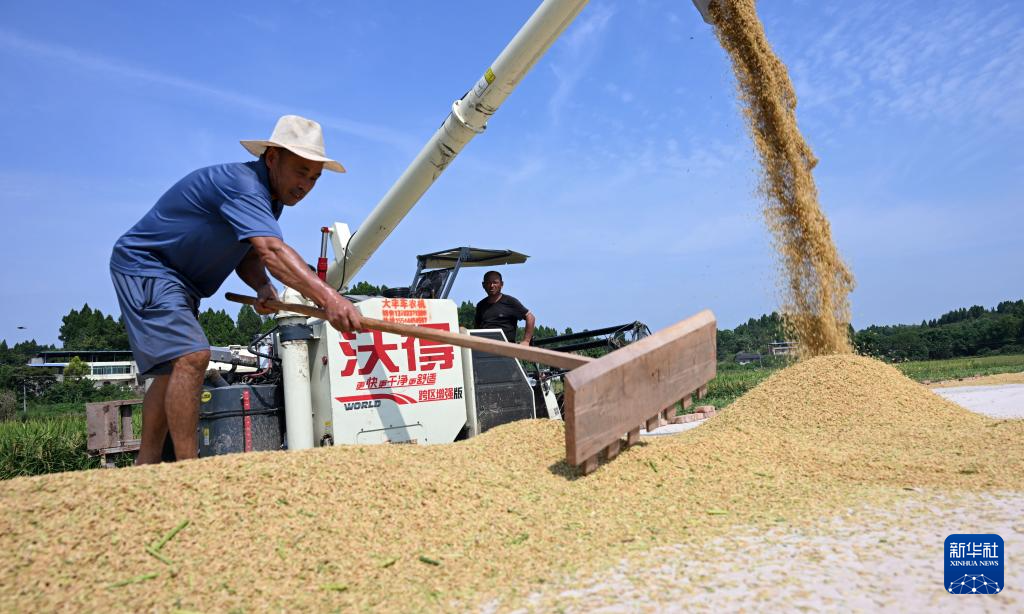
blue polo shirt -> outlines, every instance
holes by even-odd
[[[283,238],[278,221],[284,205],[271,199],[267,167],[261,159],[252,162],[215,165],[194,171],[172,186],[142,218],[115,243],[110,262],[111,269],[129,275],[160,278],[180,282],[195,298],[206,298],[213,294],[246,256],[252,245],[246,239],[258,236]]]

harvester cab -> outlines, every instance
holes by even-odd
[[[448,298],[458,272],[464,267],[491,267],[512,264],[521,264],[527,260],[529,256],[510,250],[497,250],[468,247],[459,247],[417,256],[417,268],[412,283],[407,287],[390,288],[384,292],[385,296],[395,298]]]

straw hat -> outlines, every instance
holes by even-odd
[[[269,140],[240,140],[241,145],[253,155],[259,157],[265,152],[266,148],[272,146],[284,148],[305,159],[315,161],[324,162],[324,168],[341,173],[346,172],[343,166],[335,160],[326,157],[322,131],[320,124],[314,121],[295,115],[284,115],[278,121]]]

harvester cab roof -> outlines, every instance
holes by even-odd
[[[412,282],[409,287],[390,288],[384,291],[384,296],[391,298],[448,298],[459,270],[464,267],[491,267],[510,264],[520,264],[525,262],[530,256],[510,250],[485,249],[472,247],[457,247],[449,249],[417,256],[417,269]]]

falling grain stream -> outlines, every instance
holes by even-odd
[[[847,330],[850,320],[849,294],[854,286],[853,276],[842,260],[833,242],[829,223],[821,209],[812,171],[818,161],[799,130],[795,113],[797,98],[785,66],[772,50],[756,12],[754,0],[719,0],[711,4],[710,13],[717,37],[731,59],[745,116],[762,168],[759,191],[764,200],[764,216],[771,231],[783,271],[782,294],[782,311],[788,330],[797,339],[801,357],[852,352]]]

